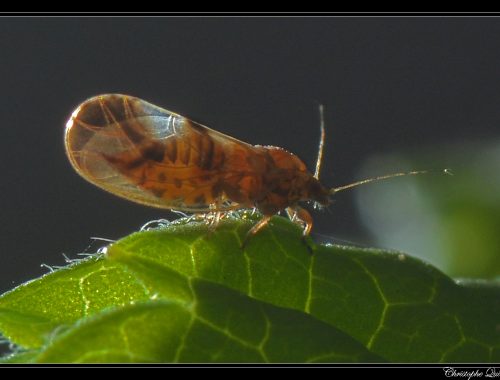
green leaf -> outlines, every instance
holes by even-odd
[[[193,280],[194,304],[161,301],[141,303],[101,313],[94,317],[83,320],[52,341],[37,358],[37,362],[319,362],[344,361],[348,362],[380,360],[351,338],[328,325],[302,313],[279,308],[243,296],[232,290],[201,280]]]
[[[341,246],[305,244],[297,226],[280,217],[273,218],[271,224],[251,239],[243,252],[240,247],[242,240],[256,219],[245,214],[226,218],[212,235],[203,222],[179,221],[163,229],[135,233],[108,247],[106,256],[75,264],[17,288],[0,297],[0,331],[13,342],[25,348],[41,349],[37,361],[306,361],[311,360],[332,361],[453,362],[494,362],[500,360],[500,333],[498,328],[500,311],[500,287],[496,283],[459,285],[435,269],[403,254]],[[266,326],[272,326],[263,356],[260,350]]]
[[[14,343],[28,349],[40,347],[45,341],[47,336],[57,328],[72,323],[81,318],[98,312],[107,307],[116,306],[122,306],[134,301],[150,299],[143,286],[121,265],[105,259],[101,257],[75,263],[65,268],[46,275],[37,280],[24,284],[1,296],[0,301],[0,331]]]

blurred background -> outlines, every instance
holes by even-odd
[[[327,140],[321,181],[330,186],[342,185],[358,179],[403,170],[452,168],[454,177],[435,173],[423,176],[400,178],[338,194],[334,203],[324,212],[313,211],[315,238],[323,241],[397,249],[425,259],[453,277],[496,278],[500,272],[500,18],[338,17],[229,18],[213,17],[87,18],[70,17],[64,18],[0,18],[0,79],[2,94],[0,105],[0,187],[0,293],[48,271],[42,264],[64,265],[63,253],[73,258],[90,244],[90,237],[117,239],[137,230],[152,219],[177,217],[169,212],[147,208],[112,196],[87,183],[71,168],[63,148],[64,124],[75,107],[86,98],[102,93],[118,92],[137,96],[249,143],[281,146],[297,154],[314,170],[319,134],[318,103],[326,104]]]

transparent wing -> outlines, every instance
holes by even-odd
[[[72,114],[66,125],[65,140],[66,151],[71,163],[80,175],[97,186],[116,195],[148,206],[189,211],[206,211],[213,208],[214,203],[221,210],[235,208],[235,203],[230,201],[223,190],[227,183],[236,184],[244,175],[252,175],[251,168],[246,165],[245,156],[259,152],[257,148],[194,122],[182,116],[131,96],[116,94],[108,94],[90,98],[79,106]]]

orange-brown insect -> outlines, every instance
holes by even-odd
[[[290,218],[304,226],[304,235],[308,235],[312,227],[312,216],[298,204],[303,201],[314,201],[321,205],[328,205],[333,194],[351,187],[380,179],[423,172],[400,173],[373,178],[336,188],[327,188],[319,182],[319,175],[325,135],[323,121],[321,125],[321,139],[315,173],[310,173],[303,162],[295,155],[279,147],[251,145],[215,131],[175,113],[163,109],[137,98],[125,95],[107,94],[88,99],[73,112],[66,126],[65,145],[69,159],[76,171],[87,180],[105,190],[126,199],[153,207],[193,212],[215,212],[217,223],[222,212],[244,208],[257,208],[264,216],[249,232],[248,236],[255,234],[278,212],[286,210]]]

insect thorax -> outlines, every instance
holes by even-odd
[[[281,148],[268,146],[264,147],[272,161],[268,166],[267,170],[262,173],[262,179],[263,185],[260,197],[257,197],[255,204],[259,210],[265,214],[273,214],[288,207],[294,206],[301,201],[313,200],[323,204],[328,204],[328,190],[322,186],[319,182],[307,169],[304,163],[295,155]]]

